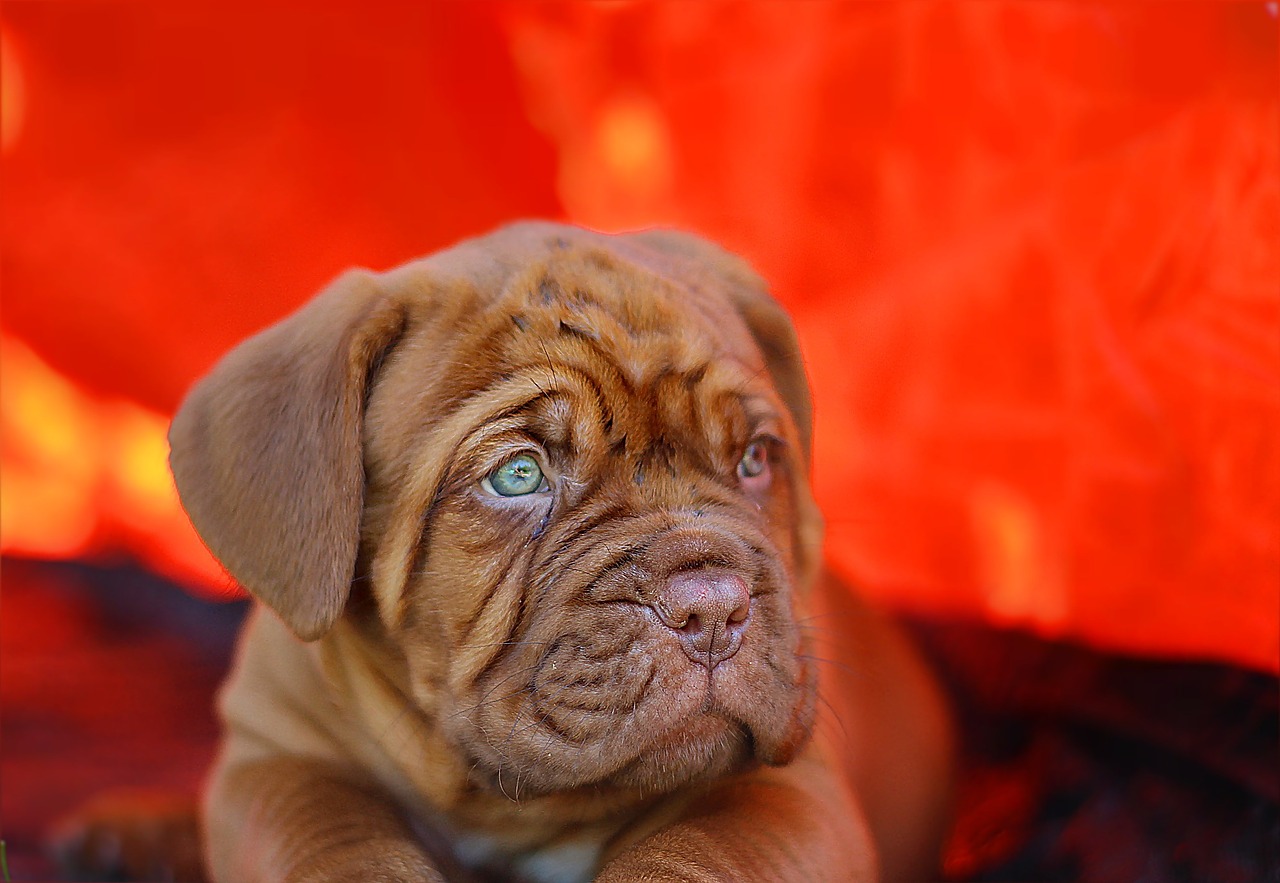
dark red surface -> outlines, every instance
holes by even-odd
[[[945,854],[949,880],[1187,883],[1273,883],[1280,880],[1280,684],[1274,678],[1224,666],[1161,663],[1103,654],[983,626],[917,620],[912,630],[935,661],[955,702],[964,733],[957,824]],[[216,735],[209,708],[243,606],[202,602],[137,570],[43,564],[5,559],[0,677],[0,835],[7,841],[14,880],[54,879],[40,846],[50,823],[102,789],[143,786],[193,790],[213,753]]]
[[[959,713],[963,742],[957,823],[945,856],[949,880],[1110,882],[1120,881],[1215,881],[1219,883],[1280,882],[1280,683],[1273,677],[1217,665],[1160,662],[1093,652],[1074,645],[1040,641],[1028,635],[960,624],[916,621],[915,635],[936,660]]]
[[[140,788],[195,792],[212,758],[217,736],[212,695],[225,674],[244,602],[216,604],[196,599],[142,571],[4,559],[0,597],[0,839],[5,839],[13,880],[50,880],[56,877],[42,850],[50,826],[88,799],[111,789]]]

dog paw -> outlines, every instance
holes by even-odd
[[[168,883],[201,883],[205,880],[195,799],[190,796],[130,791],[119,791],[98,796],[56,825],[49,838],[49,851],[65,879],[80,881],[164,881]]]

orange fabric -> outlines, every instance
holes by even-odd
[[[169,4],[5,4],[4,329],[92,396],[124,396],[164,414],[188,382],[232,342],[295,305],[346,264],[389,265],[516,216],[561,216],[602,229],[671,222],[717,238],[754,261],[797,317],[818,399],[815,475],[836,565],[885,602],[1017,623],[1131,652],[1226,659],[1280,671],[1280,87],[1275,14],[1263,3],[845,3],[468,4],[300,7]]]

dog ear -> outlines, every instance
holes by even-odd
[[[807,473],[811,459],[812,433],[812,407],[809,387],[797,335],[788,314],[771,296],[763,279],[741,258],[700,237],[671,230],[651,230],[627,236],[677,264],[666,269],[678,280],[710,283],[725,294],[747,327],[764,357],[772,382],[793,418],[800,442],[802,474],[794,475],[792,489],[797,509],[797,537],[800,567],[807,580],[816,576],[820,564],[823,529],[822,518],[809,486]]]
[[[366,391],[378,363],[404,329],[404,310],[379,289],[371,273],[353,270],[297,312],[239,345],[192,388],[173,420],[169,433],[171,467],[181,501],[202,540],[238,583],[276,611],[301,639],[311,641],[323,635],[336,621],[348,597],[357,555],[364,490],[362,428]]]
[[[797,336],[789,316],[768,292],[766,283],[744,260],[712,243],[693,235],[671,230],[649,230],[627,237],[680,262],[675,276],[686,279],[710,272],[720,281],[720,285],[747,326],[764,357],[773,383],[791,414],[800,437],[805,465],[810,462],[812,438],[812,408],[809,387]]]

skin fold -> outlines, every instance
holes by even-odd
[[[949,792],[950,730],[937,688],[904,639],[821,567],[821,522],[807,483],[812,412],[794,330],[759,278],[738,259],[693,236],[663,232],[607,236],[555,224],[518,224],[383,274],[352,271],[288,319],[241,344],[193,388],[172,425],[172,467],[183,503],[207,546],[258,601],[219,703],[226,733],[202,808],[208,867],[215,881],[602,880],[858,880],[927,878],[934,870]],[[539,489],[509,497],[495,491],[518,480]]]

